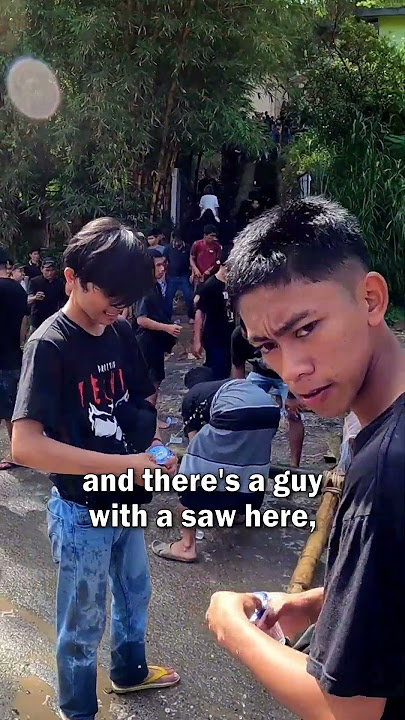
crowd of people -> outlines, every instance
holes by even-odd
[[[277,701],[305,720],[398,720],[404,715],[404,574],[400,561],[404,552],[405,406],[405,368],[403,350],[384,320],[389,295],[384,277],[371,270],[366,247],[356,221],[343,208],[324,199],[307,197],[261,215],[256,211],[233,242],[219,242],[215,185],[202,186],[200,208],[202,234],[189,242],[175,231],[168,245],[161,229],[154,229],[145,237],[111,217],[90,221],[70,241],[64,252],[63,280],[57,276],[54,261],[33,251],[26,267],[11,265],[5,250],[0,250],[0,417],[6,421],[12,445],[12,459],[4,458],[2,469],[18,464],[50,473],[52,488],[48,509],[48,531],[53,559],[58,566],[57,595],[57,661],[61,718],[65,720],[94,720],[98,709],[96,692],[97,650],[105,628],[107,580],[112,590],[110,673],[113,691],[120,694],[175,685],[181,678],[173,667],[147,663],[145,641],[147,611],[151,586],[142,528],[92,527],[89,511],[129,502],[126,492],[89,492],[83,479],[87,473],[120,475],[132,467],[137,478],[132,502],[143,504],[152,500],[141,479],[145,469],[158,470],[151,448],[161,446],[163,422],[157,415],[158,392],[165,373],[164,364],[183,328],[173,318],[173,299],[180,289],[193,327],[193,353],[205,362],[188,372],[182,412],[189,445],[179,468],[183,473],[237,473],[242,485],[232,494],[220,484],[216,490],[179,493],[179,510],[223,508],[234,512],[235,522],[242,522],[247,502],[259,509],[265,493],[248,488],[251,473],[269,474],[272,440],[282,417],[288,422],[291,464],[299,467],[304,431],[301,411],[306,408],[326,418],[354,412],[361,428],[353,444],[351,462],[330,539],[324,587],[297,594],[270,593],[274,611],[269,624],[278,622],[288,642],[282,645],[249,621],[261,603],[253,593],[216,592],[207,613],[207,623],[220,645],[247,667]],[[194,530],[182,529],[181,538],[170,543],[154,542],[151,550],[163,560],[194,562],[198,559]],[[177,471],[177,459],[172,455],[164,464],[169,475]]]

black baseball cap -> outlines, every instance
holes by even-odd
[[[56,265],[56,263],[54,259],[50,257],[48,257],[41,260],[41,267],[48,267],[52,266],[55,267]]]

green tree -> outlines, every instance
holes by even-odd
[[[339,201],[359,217],[375,267],[384,273],[388,280],[392,296],[402,304],[404,295],[405,229],[405,166],[403,160],[403,146],[405,131],[405,53],[377,35],[371,26],[350,16],[342,3],[330,3],[335,12],[340,7],[339,23],[332,26],[334,31],[319,33],[319,25],[315,16],[311,59],[302,75],[301,87],[293,100],[301,115],[302,129],[289,150],[284,175],[287,184],[294,187],[298,173],[309,171],[313,177],[315,190]],[[330,27],[330,16],[323,14],[323,28]]]
[[[52,234],[69,234],[69,228],[95,215],[110,213],[135,217],[154,216],[167,207],[170,172],[180,152],[219,150],[224,143],[234,143],[253,156],[263,147],[263,131],[255,119],[251,102],[252,90],[258,85],[269,84],[269,78],[281,77],[292,56],[292,46],[300,31],[300,1],[275,0],[207,0],[201,3],[194,0],[68,0],[27,0],[25,10],[13,3],[2,6],[4,22],[15,41],[3,47],[1,59],[3,76],[13,56],[29,53],[46,61],[57,74],[63,94],[62,107],[51,121],[37,125],[15,113],[2,87],[0,113],[0,162],[8,170],[0,179],[0,217],[2,238],[11,242],[18,234],[22,217],[44,217]],[[17,14],[21,22],[11,21]]]

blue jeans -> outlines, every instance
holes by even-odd
[[[172,316],[174,299],[177,291],[181,291],[183,295],[186,304],[188,316],[190,319],[194,317],[193,296],[193,288],[188,276],[167,276],[167,289],[166,298],[169,315]]]
[[[145,655],[145,636],[150,589],[149,570],[142,528],[93,528],[87,507],[63,500],[54,487],[48,506],[48,532],[54,561],[58,566],[56,613],[57,637],[57,661],[60,707],[69,720],[93,720],[98,708],[96,690],[97,652],[106,624],[106,595],[108,578],[112,595],[111,618],[111,680],[119,686],[128,687],[143,681],[148,673]]]
[[[285,404],[288,394],[288,386],[284,383],[282,379],[267,377],[252,370],[248,375],[246,379],[253,383],[264,390],[271,395],[275,395],[281,397],[282,409],[285,409]]]

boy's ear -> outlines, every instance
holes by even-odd
[[[365,297],[368,308],[368,322],[370,326],[375,327],[379,325],[383,320],[388,306],[389,296],[387,284],[383,276],[376,272],[369,272],[365,278],[364,282],[365,290]]]
[[[73,283],[75,279],[75,274],[73,270],[71,268],[67,267],[64,270],[64,276],[66,280],[67,283],[72,284],[74,284]]]

